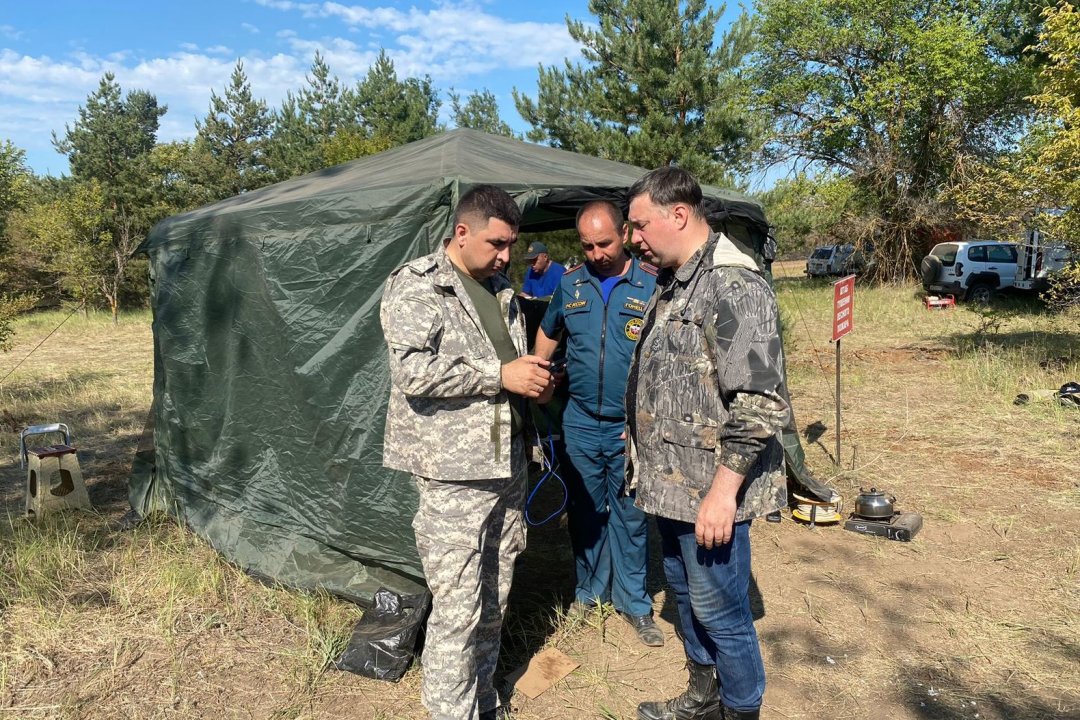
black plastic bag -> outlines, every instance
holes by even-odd
[[[373,607],[365,612],[354,628],[349,644],[334,663],[336,668],[374,679],[396,682],[403,676],[409,667],[416,651],[419,637],[431,607],[431,595],[427,593],[403,596],[384,588],[379,588],[374,595]]]

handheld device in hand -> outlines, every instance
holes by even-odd
[[[550,361],[548,368],[549,372],[556,374],[565,372],[567,363],[566,358],[562,358]]]

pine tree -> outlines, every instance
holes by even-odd
[[[356,90],[357,108],[367,130],[371,136],[388,139],[393,145],[408,143],[431,135],[438,131],[437,115],[440,103],[430,77],[399,79],[392,61],[383,49]]]
[[[460,94],[452,89],[449,94],[451,105],[451,113],[454,124],[460,128],[470,128],[493,134],[514,137],[515,134],[508,124],[501,119],[496,98],[493,93],[486,89],[471,94],[463,104]]]
[[[747,88],[736,70],[751,48],[752,23],[744,13],[714,47],[714,34],[725,8],[707,9],[705,0],[589,0],[589,11],[597,18],[598,28],[567,18],[569,35],[581,44],[584,64],[566,63],[564,69],[539,67],[538,92],[535,100],[514,89],[516,109],[533,128],[527,135],[531,140],[649,168],[677,163],[707,182],[726,182],[748,159],[757,130],[746,109]]]
[[[195,150],[204,156],[199,179],[215,199],[234,195],[266,185],[272,178],[267,162],[267,146],[272,121],[266,103],[253,97],[251,87],[244,71],[242,61],[238,61],[231,76],[230,85],[225,88],[223,97],[212,90],[208,115],[202,122],[196,121],[197,138]]]
[[[317,170],[325,166],[324,146],[339,132],[357,133],[363,132],[358,119],[355,93],[343,87],[320,53],[316,53],[304,87],[296,93],[288,92],[282,106],[273,116],[273,132],[267,147],[268,161],[276,179],[280,180]]]
[[[93,279],[117,321],[120,294],[125,284],[132,254],[161,213],[157,195],[159,185],[153,175],[152,151],[155,146],[159,120],[168,108],[159,105],[154,94],[139,90],[130,91],[125,98],[112,73],[105,73],[96,90],[78,110],[78,118],[73,125],[66,125],[63,138],[53,134],[53,142],[58,151],[67,156],[73,179],[82,186],[93,187],[80,201],[88,204],[100,198],[101,222],[95,221],[92,245],[89,239],[80,245],[77,257],[85,259],[85,265],[78,272]],[[75,232],[75,238],[92,236]]]

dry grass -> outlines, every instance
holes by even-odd
[[[851,500],[860,485],[884,486],[927,520],[916,542],[907,545],[857,536],[838,529],[755,524],[755,605],[769,676],[765,718],[1080,718],[1080,474],[1076,469],[1080,414],[1045,401],[1013,406],[1014,395],[1080,379],[1080,316],[1047,316],[1015,302],[989,317],[962,307],[951,312],[927,313],[910,287],[858,288],[855,333],[844,341],[842,468],[833,465],[833,351],[829,341],[830,284],[801,278],[801,265],[777,285],[788,328],[789,371],[800,428],[817,427],[818,441],[806,441],[809,463]],[[162,518],[126,532],[116,522],[126,508],[125,476],[149,406],[152,365],[148,314],[127,315],[117,329],[105,317],[73,318],[0,387],[0,407],[22,423],[62,420],[73,424],[97,513],[46,517],[34,525],[20,520],[22,478],[14,459],[15,434],[0,432],[0,583],[0,718],[421,718],[418,669],[393,686],[327,670],[360,612],[329,597],[260,586],[225,562],[202,541]],[[512,596],[504,663],[508,671],[542,647],[557,647],[582,664],[578,671],[534,701],[514,695],[515,718],[632,718],[637,702],[676,693],[685,679],[659,572],[651,580],[667,647],[645,649],[609,607],[580,619],[565,615],[571,572],[565,530],[553,524],[532,530]],[[16,349],[0,358],[1,376],[63,318],[48,314],[19,323]]]

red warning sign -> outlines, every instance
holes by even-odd
[[[837,341],[852,331],[854,327],[853,320],[855,275],[851,275],[834,283],[834,316],[832,340]]]

